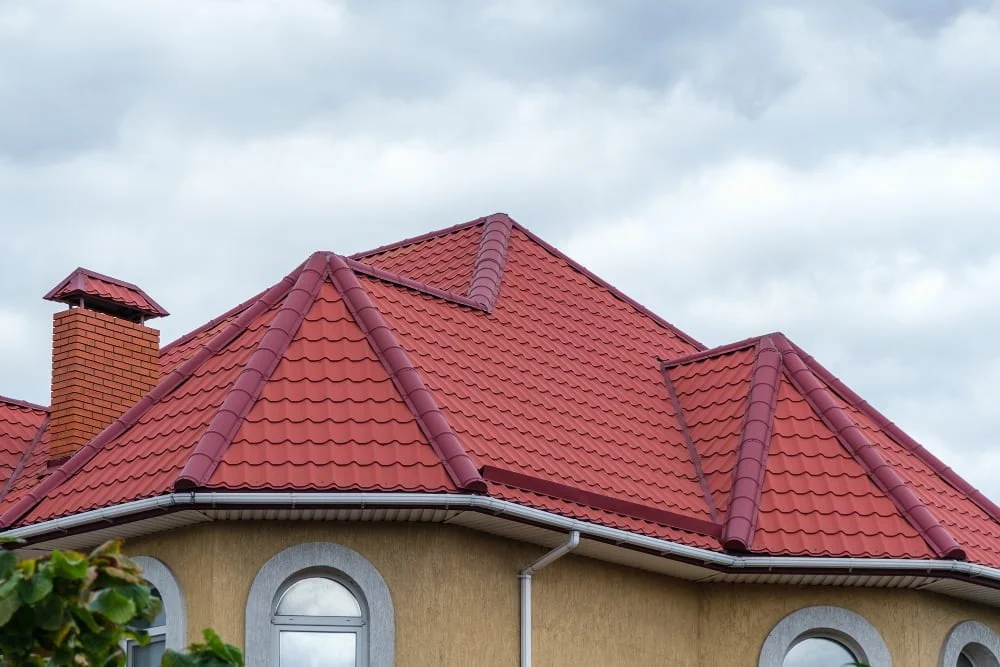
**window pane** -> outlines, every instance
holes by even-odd
[[[284,593],[277,607],[276,614],[290,616],[332,616],[361,617],[360,605],[354,596],[346,587],[330,579],[317,577],[302,580],[294,584]]]
[[[848,649],[838,642],[826,638],[812,637],[804,640],[795,645],[787,654],[783,663],[783,667],[842,667],[846,664],[853,662],[857,659]]]
[[[160,667],[162,658],[165,651],[165,637],[153,637],[147,646],[141,647],[134,643],[130,643],[128,649],[128,667]]]
[[[138,629],[148,629],[152,627],[157,627],[166,625],[166,614],[161,601],[161,608],[156,618],[151,623],[145,621],[137,620],[131,623],[131,627]],[[160,599],[161,597],[157,589],[154,586],[151,590],[154,597]]]
[[[281,631],[279,638],[279,667],[356,667],[356,635],[351,633],[304,632],[300,631]]]
[[[963,652],[960,655],[957,661],[957,667],[976,667],[975,663],[969,658],[967,654]]]

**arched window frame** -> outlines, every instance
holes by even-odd
[[[165,644],[167,649],[180,650],[186,646],[187,629],[186,624],[186,609],[183,594],[177,579],[167,565],[155,558],[141,555],[130,558],[143,569],[142,577],[151,585],[156,588],[161,598],[166,619]]]
[[[246,609],[246,667],[275,667],[277,633],[273,631],[272,616],[278,596],[294,582],[318,574],[328,576],[347,586],[355,594],[367,616],[367,667],[393,667],[395,641],[394,608],[388,587],[378,570],[366,559],[354,550],[335,543],[313,542],[296,545],[280,552],[267,561],[258,572],[251,586]]]
[[[982,623],[970,620],[958,623],[951,629],[946,637],[940,656],[940,666],[945,667],[956,667],[959,656],[964,651],[977,667],[1000,667],[1000,635]]]
[[[778,622],[764,641],[759,658],[759,667],[782,667],[787,653],[797,642],[810,637],[824,637],[841,643],[861,661],[873,667],[892,667],[892,660],[887,646],[876,628],[862,616],[849,610],[832,606],[811,606],[792,612]]]

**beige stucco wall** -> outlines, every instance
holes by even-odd
[[[333,541],[356,550],[373,563],[387,582],[396,608],[397,663],[400,667],[481,666],[516,667],[518,660],[518,571],[545,550],[456,527],[430,524],[401,524],[296,522],[292,523],[213,523],[131,540],[127,551],[160,558],[177,574],[187,601],[189,634],[196,639],[203,627],[213,626],[226,640],[243,645],[245,604],[255,572],[272,556],[286,547],[305,541]],[[767,633],[783,615],[809,604],[832,604],[852,609],[869,619],[882,633],[898,667],[937,667],[937,654],[948,630],[960,620],[979,619],[1000,631],[1000,613],[992,609],[927,593],[889,590],[731,585],[700,585],[570,555],[537,575],[534,588],[534,660],[539,667],[637,665],[756,667],[757,653]]]

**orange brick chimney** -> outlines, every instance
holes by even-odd
[[[72,455],[145,395],[159,381],[159,331],[144,325],[145,320],[169,314],[137,286],[84,269],[78,268],[46,295],[45,299],[68,304],[70,309],[54,314],[52,376],[50,420],[50,460],[58,461]]]

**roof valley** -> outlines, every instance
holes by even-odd
[[[704,473],[700,454],[698,452],[688,426],[684,411],[678,396],[676,389],[667,369],[661,365],[661,371],[674,411],[694,468],[713,523],[718,522],[718,512]]]

